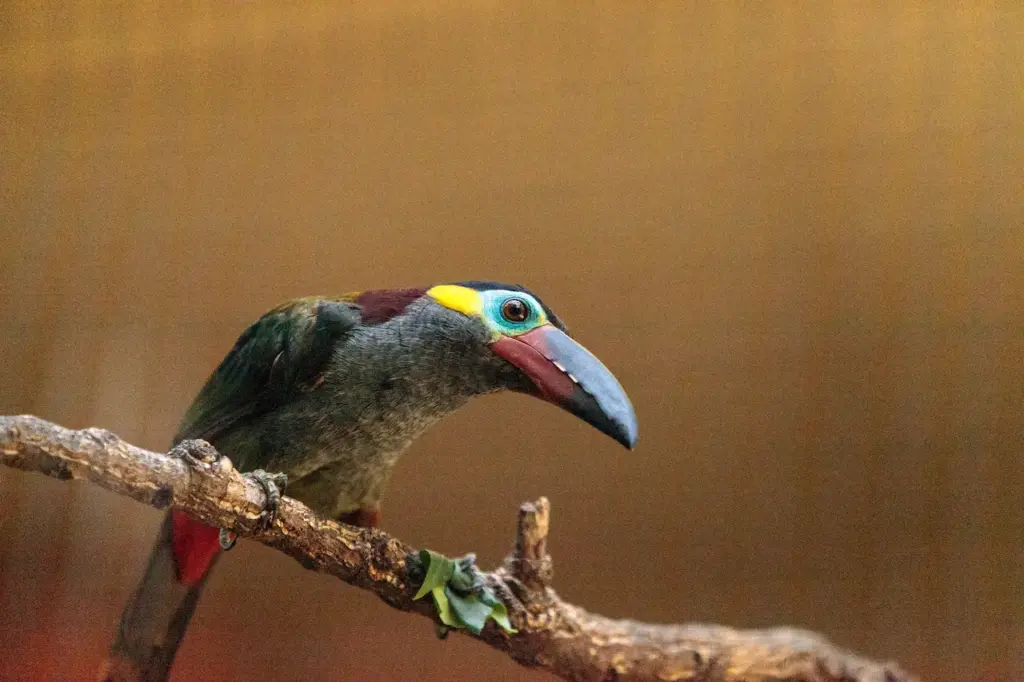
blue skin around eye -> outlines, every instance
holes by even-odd
[[[532,297],[524,293],[495,290],[482,292],[484,317],[489,325],[497,332],[511,336],[522,334],[538,326],[541,321],[540,311],[541,307]],[[530,313],[526,320],[517,323],[506,320],[501,312],[502,305],[510,298],[520,299],[529,307]]]

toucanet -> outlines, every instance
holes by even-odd
[[[282,481],[263,472],[285,475],[288,494],[326,517],[357,525],[374,526],[380,522],[380,496],[399,457],[423,430],[476,396],[507,390],[536,396],[567,410],[630,449],[637,440],[637,423],[632,405],[618,381],[597,358],[569,336],[563,323],[537,296],[521,286],[482,281],[468,281],[425,288],[368,291],[336,297],[311,297],[290,301],[266,313],[245,330],[200,391],[185,416],[174,441],[206,439],[241,472],[260,472],[267,491],[276,492]],[[221,551],[221,533],[174,509],[164,519],[142,580],[126,604],[100,678],[110,680],[165,680],[202,589]]]

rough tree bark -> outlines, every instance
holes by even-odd
[[[515,549],[502,565],[484,578],[505,603],[518,634],[508,634],[491,622],[477,638],[502,651],[522,665],[543,669],[568,680],[747,682],[908,682],[914,679],[895,665],[873,662],[840,649],[814,633],[786,628],[744,631],[713,625],[657,625],[600,617],[561,600],[550,586],[552,562],[546,546],[550,508],[547,499],[521,505]],[[407,570],[407,559],[415,549],[379,530],[355,528],[320,518],[300,502],[284,497],[271,528],[259,528],[265,495],[259,485],[243,476],[209,444],[196,440],[165,455],[140,449],[101,429],[70,430],[32,416],[0,417],[0,455],[4,465],[61,479],[83,479],[156,508],[176,507],[209,524],[233,531],[289,554],[308,569],[331,574],[348,583],[371,592],[395,608],[418,613],[439,622],[430,599],[412,600],[420,581]]]

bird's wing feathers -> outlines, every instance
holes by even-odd
[[[231,350],[211,376],[186,414],[175,441],[197,438],[213,441],[240,422],[269,411],[285,402],[298,391],[315,389],[336,345],[360,323],[360,307],[347,299],[305,298],[287,302],[265,314],[242,333]]]

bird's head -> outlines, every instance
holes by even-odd
[[[434,286],[426,291],[426,297],[432,303],[464,316],[466,324],[475,326],[475,337],[483,340],[497,365],[504,370],[498,373],[503,388],[535,395],[566,410],[631,449],[637,440],[637,420],[630,401],[620,384],[600,360],[568,335],[562,322],[538,297],[521,286],[477,281]]]

